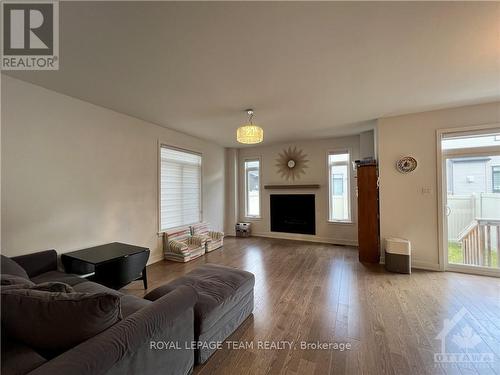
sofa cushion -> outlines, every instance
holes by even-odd
[[[27,289],[44,291],[51,292],[71,293],[75,290],[67,284],[59,282],[46,282],[39,284],[35,284],[30,280],[22,278],[18,276],[11,275],[5,274],[1,274],[1,290],[3,291],[11,289]]]
[[[74,286],[80,283],[87,282],[88,280],[84,278],[58,271],[50,271],[45,273],[44,273],[34,277],[31,279],[34,283],[39,284],[46,282],[51,282],[55,281],[64,283],[69,285]]]
[[[74,286],[75,291],[81,293],[96,293],[103,292],[116,295],[120,298],[121,306],[122,317],[125,318],[148,305],[152,302],[132,295],[125,295],[122,293],[102,285],[93,282],[87,281],[88,282],[81,283]]]
[[[134,313],[142,309],[152,303],[151,301],[147,300],[131,295],[123,295],[121,298],[121,306],[123,319]]]
[[[21,266],[26,272],[30,278],[52,270],[57,270],[57,252],[54,250],[48,250],[44,251],[39,251],[34,253],[12,257],[11,259]]]
[[[45,282],[40,284],[36,284],[28,289],[34,290],[50,292],[67,293],[71,293],[75,292],[73,288],[67,284],[61,282],[57,282],[56,281],[52,282]]]
[[[204,235],[208,236],[209,232],[209,224],[206,222],[199,222],[201,223],[197,223],[190,226],[192,236],[193,235]]]
[[[0,278],[1,290],[13,289],[24,288],[24,289],[29,288],[34,286],[35,284],[31,281],[22,277],[17,276],[8,274],[1,274]]]
[[[97,283],[83,279],[82,282],[72,286],[76,293],[105,293],[115,295],[119,297],[120,297],[124,294],[118,291]]]
[[[29,277],[25,270],[17,263],[11,259],[3,255],[0,255],[1,259],[0,266],[1,270],[0,274],[8,274],[21,277],[25,279],[29,279]]]
[[[252,291],[255,283],[255,279],[252,273],[228,267],[212,264],[205,264],[166,285],[160,287],[147,294],[144,298],[153,301],[168,293],[182,285],[188,285],[194,288],[198,295],[198,300],[195,306],[195,331],[197,335],[207,331],[212,327],[228,312],[232,309]]]
[[[6,337],[2,337],[1,354],[1,375],[23,375],[35,369],[48,361],[45,359],[33,349],[27,346],[12,340]]]
[[[69,349],[110,327],[121,319],[120,304],[119,296],[103,293],[90,294],[74,293],[54,293],[25,289],[14,289],[1,292],[1,320],[3,329],[12,338],[41,351],[59,353]]]
[[[200,343],[207,343],[222,342],[238,328],[247,318],[253,311],[254,303],[254,295],[253,291],[249,291],[231,310],[220,316],[220,318],[212,327],[196,336],[196,340]],[[216,351],[215,347],[208,345],[203,345],[196,350],[195,351],[195,361],[200,364],[205,362]]]

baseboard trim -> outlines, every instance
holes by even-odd
[[[153,257],[150,257],[149,261],[148,261],[147,265],[151,265],[158,262],[163,260],[163,254],[160,254]]]
[[[287,234],[283,234],[272,232],[252,232],[251,235],[257,237],[271,238],[280,239],[292,240],[312,242],[334,244],[334,245],[353,246],[358,246],[357,241],[340,239],[331,238],[325,237],[314,236]]]
[[[433,271],[442,271],[440,268],[439,264],[429,263],[431,262],[416,261],[412,260],[411,263],[411,268],[413,269],[417,269]],[[385,264],[385,254],[383,250],[381,253],[380,264]]]
[[[416,261],[412,261],[411,264],[412,268],[417,269],[435,271],[441,271],[439,264],[432,263],[428,262]]]
[[[489,269],[485,267],[474,267],[459,265],[448,265],[445,271],[450,272],[455,272],[468,274],[473,275],[485,276],[494,277],[498,278],[500,275],[500,273],[498,269]]]

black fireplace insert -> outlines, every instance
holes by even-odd
[[[315,194],[270,194],[271,224],[271,231],[276,232],[294,233],[316,235],[315,218]]]

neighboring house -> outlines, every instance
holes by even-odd
[[[500,219],[499,215],[500,209],[500,156],[492,156],[488,157],[460,158],[449,159],[447,162],[447,189],[448,193],[447,202],[448,239],[452,241],[457,241],[462,231],[470,225],[473,220],[478,219]],[[493,234],[495,245],[496,243],[496,230]]]
[[[447,167],[448,195],[466,195],[484,193],[500,193],[500,156],[493,156],[491,157],[463,158],[449,159]]]

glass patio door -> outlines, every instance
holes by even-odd
[[[500,273],[499,253],[500,249],[500,149],[500,134],[483,134],[444,138],[442,142],[444,179],[443,190],[446,190],[444,199],[445,227],[445,251],[446,269],[464,271],[475,271],[486,270],[490,273]]]

